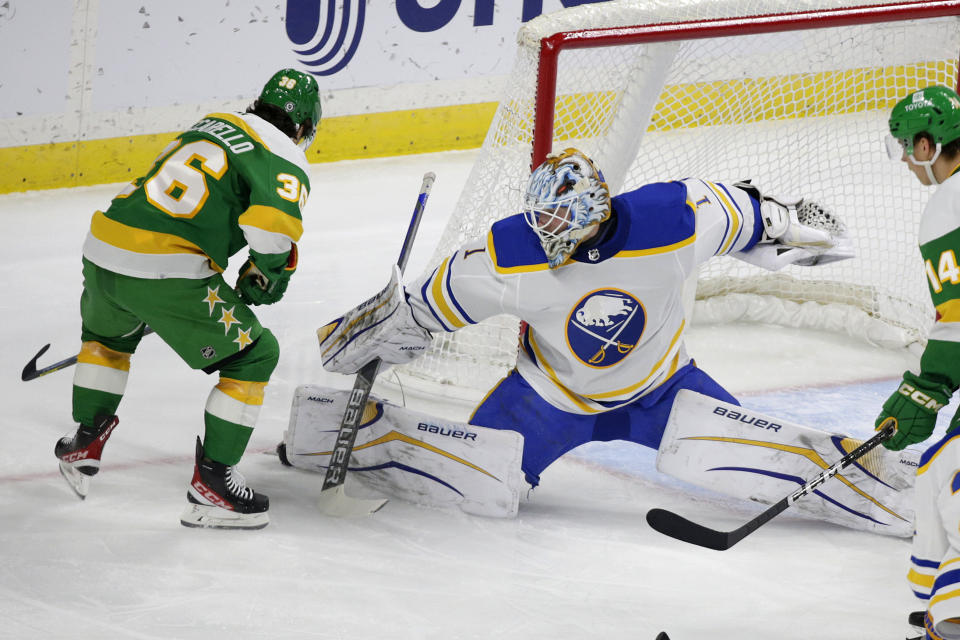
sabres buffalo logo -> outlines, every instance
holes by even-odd
[[[601,368],[612,366],[624,359],[634,348],[639,341],[645,326],[645,313],[642,303],[627,292],[616,289],[602,289],[591,292],[579,300],[569,315],[566,328],[568,345],[579,360],[589,366]]]

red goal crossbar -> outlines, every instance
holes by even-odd
[[[695,39],[860,25],[860,24],[934,18],[960,15],[960,0],[924,0],[915,2],[752,16],[558,32],[541,39],[537,79],[532,155],[532,167],[538,166],[552,149],[559,54],[562,50],[659,42],[682,39]]]

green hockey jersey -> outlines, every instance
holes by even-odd
[[[208,115],[167,145],[148,172],[119,193],[105,212],[95,212],[83,250],[84,257],[103,268],[129,276],[154,279],[169,278],[206,278],[225,270],[229,258],[245,246],[262,254],[286,254],[302,234],[302,212],[309,194],[308,166],[304,153],[283,133],[256,115],[217,113]]]
[[[947,385],[954,392],[960,385],[960,267],[957,255],[960,250],[960,166],[937,189],[930,198],[922,215],[919,233],[920,251],[924,261],[932,301],[936,311],[936,317],[930,331],[928,343],[921,359],[921,374]]]

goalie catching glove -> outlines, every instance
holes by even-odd
[[[741,182],[734,185],[746,191],[760,203],[760,214],[764,228],[761,239],[749,250],[733,254],[742,260],[769,270],[777,270],[789,264],[812,266],[855,257],[851,238],[846,227],[836,214],[816,202],[804,199],[777,197],[762,194],[759,189],[748,182]]]
[[[409,362],[422,354],[432,341],[432,335],[415,321],[400,280],[400,269],[395,265],[389,284],[375,296],[340,317],[317,330],[322,359],[322,366],[329,371],[347,374],[354,374],[370,361],[379,358],[386,364],[397,364]]]
[[[237,293],[246,304],[261,305],[274,303],[280,300],[286,291],[290,279],[297,267],[298,255],[297,245],[293,243],[289,252],[277,254],[264,254],[251,250],[249,257],[240,269],[236,287]]]

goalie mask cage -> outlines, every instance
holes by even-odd
[[[435,264],[465,242],[485,235],[493,221],[522,210],[522,194],[531,170],[551,151],[575,145],[597,161],[614,194],[657,181],[693,177],[731,181],[749,179],[767,193],[812,198],[837,212],[853,234],[857,258],[816,267],[790,267],[771,273],[730,257],[714,258],[698,272],[693,322],[759,321],[846,332],[886,346],[922,345],[933,314],[917,243],[918,220],[929,193],[901,163],[888,160],[882,148],[891,107],[908,92],[933,84],[956,86],[960,31],[960,0],[887,4],[830,0],[614,0],[560,11],[532,20],[519,31],[517,59],[485,142],[433,257]],[[502,316],[437,337],[424,358],[394,370],[402,387],[474,402],[515,365],[519,320]]]

